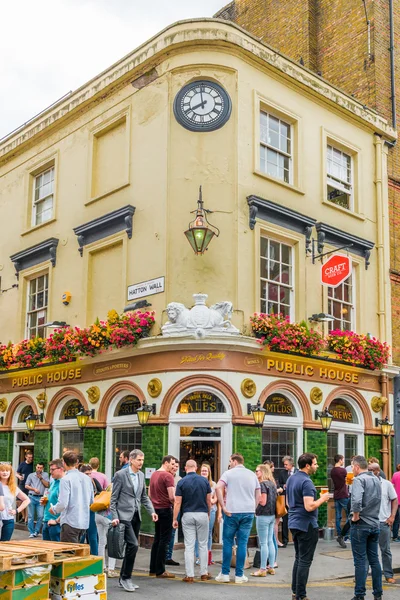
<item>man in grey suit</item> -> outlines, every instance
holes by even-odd
[[[114,479],[110,507],[112,518],[112,525],[117,526],[120,522],[125,524],[125,532],[126,550],[121,569],[119,585],[129,592],[134,592],[139,586],[133,583],[131,577],[138,546],[138,540],[141,522],[141,504],[145,508],[155,523],[158,519],[152,503],[148,497],[146,491],[144,475],[141,470],[144,460],[144,453],[139,450],[132,450],[129,456],[129,467],[116,472]]]

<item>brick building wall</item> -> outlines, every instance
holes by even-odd
[[[277,50],[304,65],[367,106],[377,111],[392,124],[390,52],[389,0],[366,0],[365,8],[362,0],[286,0],[235,0],[216,13],[217,17],[233,21]],[[389,212],[391,232],[392,306],[393,330],[393,362],[400,365],[400,143],[389,149],[388,160],[389,194]],[[400,107],[400,7],[400,2],[394,2],[395,93],[397,113]],[[368,37],[367,17],[370,22],[370,33]]]

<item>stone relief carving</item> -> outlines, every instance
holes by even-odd
[[[37,402],[40,409],[45,409],[47,404],[47,396],[46,392],[40,392],[36,397]]]
[[[230,320],[232,316],[233,306],[231,302],[225,301],[216,303],[209,307],[206,304],[208,294],[192,294],[196,304],[189,310],[183,303],[173,302],[169,303],[166,310],[169,319],[162,328],[162,336],[180,336],[193,334],[200,339],[211,336],[237,335],[241,332],[231,324]]]
[[[387,403],[387,398],[385,397],[374,396],[371,400],[371,407],[374,412],[380,412],[382,409]]]
[[[88,397],[90,403],[93,404],[97,403],[100,398],[100,388],[97,386],[92,386],[86,390]]]
[[[6,398],[2,397],[4,398],[0,398],[0,412],[5,412],[8,406],[8,402]]]

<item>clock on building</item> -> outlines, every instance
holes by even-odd
[[[230,97],[224,88],[220,85],[212,81],[206,80],[198,80],[187,84],[177,93],[174,102],[174,113],[177,120],[182,126],[191,131],[213,131],[223,126],[228,120],[230,116],[232,106]]]

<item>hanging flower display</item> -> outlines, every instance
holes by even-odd
[[[289,317],[285,317],[281,314],[276,314],[255,313],[250,319],[253,332],[259,339],[261,345],[271,351],[278,351],[295,352],[304,355],[318,354],[326,347],[326,343],[324,339],[318,332],[308,328],[308,326],[305,322],[297,323],[290,323]]]

